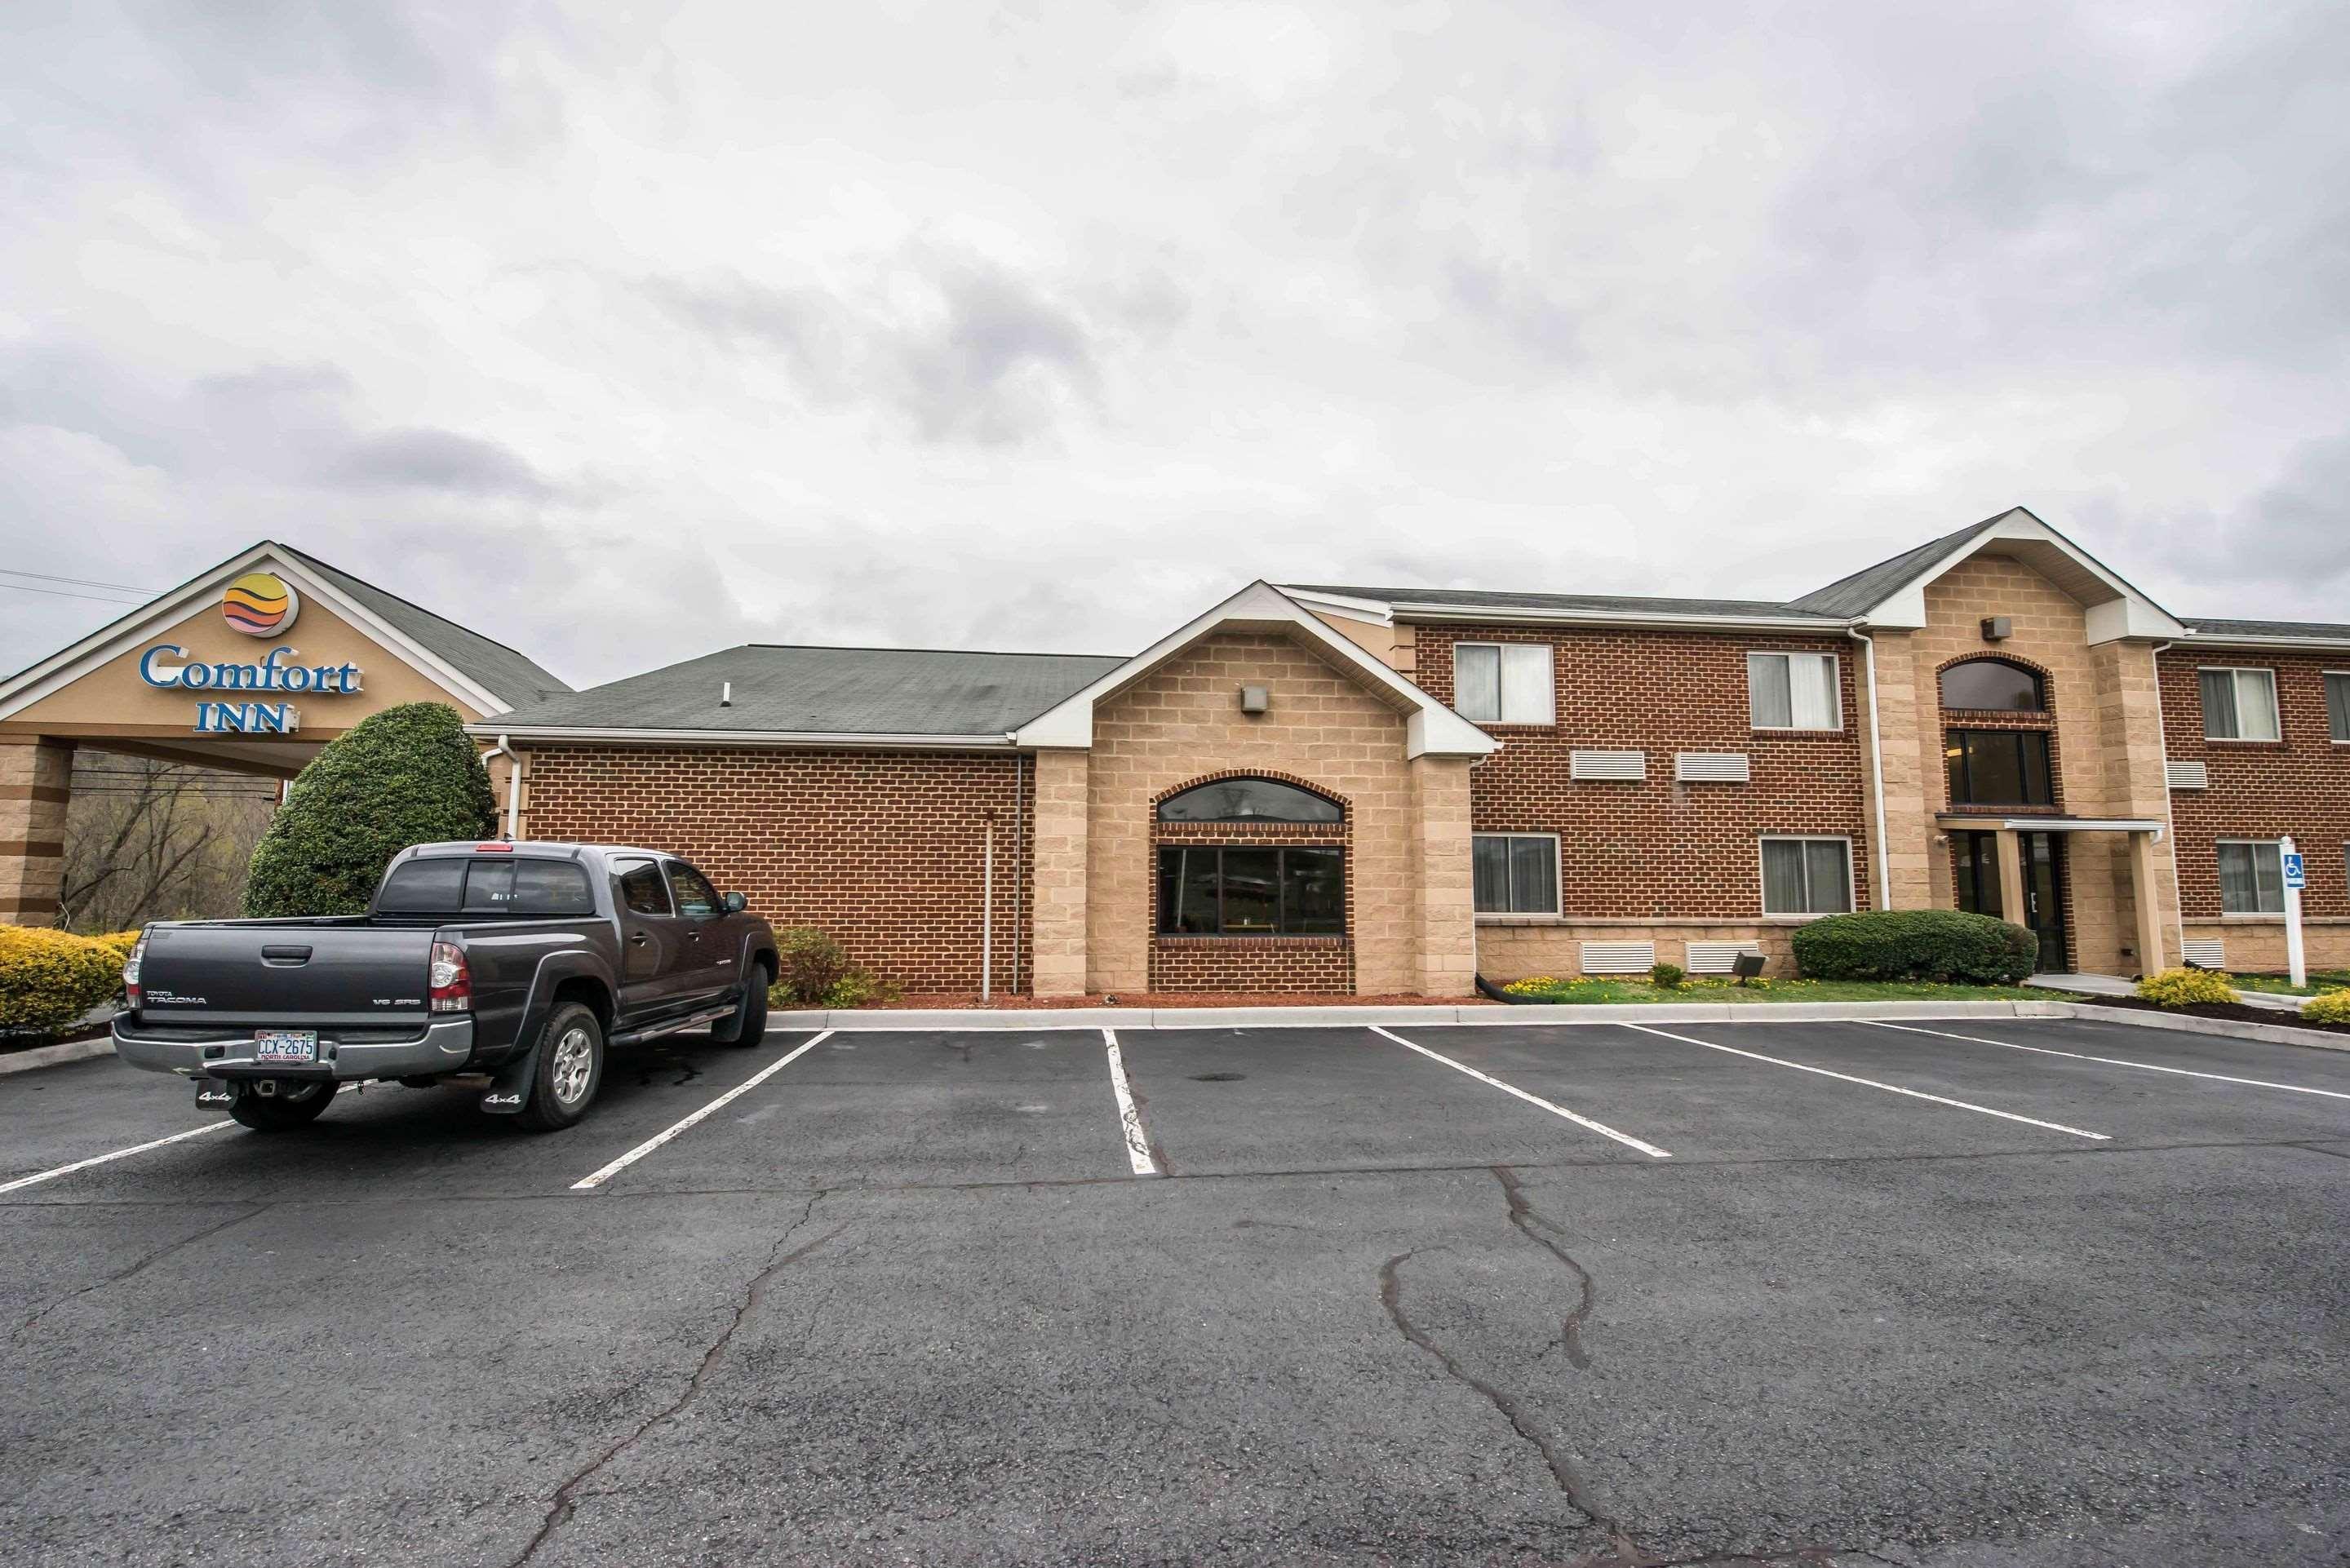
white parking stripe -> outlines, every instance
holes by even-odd
[[[573,1185],[571,1190],[591,1190],[779,1072],[833,1033],[834,1030],[822,1031],[743,1083]]]
[[[2028,1045],[1938,1030],[1869,1021],[1877,1026],[2022,1051],[2210,1080],[2350,1100],[2350,1093],[2164,1066],[2158,1064]]]
[[[1973,1112],[2097,1141],[2111,1141],[2107,1135],[2039,1119],[1909,1088],[1712,1043],[1638,1023],[1626,1023],[1622,1026],[1709,1049]]]
[[[1395,1034],[1383,1026],[1368,1025],[1371,1032],[1561,1117],[1657,1158],[1670,1158],[1669,1152],[1480,1071]]]
[[[1146,1176],[1160,1174],[1151,1153],[1139,1107],[1134,1100],[1119,1045],[1114,1029],[1103,1028],[1108,1068],[1121,1123],[1123,1138],[1134,1175]]]
[[[0,1186],[0,1194],[5,1194],[58,1177],[238,1125],[232,1120],[224,1119],[112,1152],[87,1158],[38,1173],[16,1179]]]

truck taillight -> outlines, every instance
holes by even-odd
[[[148,940],[146,929],[142,928],[122,971],[122,981],[127,1009],[135,1012],[140,1009],[141,997],[140,974],[141,964]]]
[[[437,940],[432,944],[429,977],[430,1011],[438,1012],[462,1012],[470,1010],[473,993],[469,965],[462,950],[453,943]]]

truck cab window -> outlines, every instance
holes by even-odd
[[[385,880],[377,900],[377,909],[384,913],[445,914],[459,909],[467,861],[459,856],[411,859],[395,867]]]
[[[689,866],[672,861],[668,864],[680,911],[686,916],[710,916],[721,912],[720,900],[711,884],[697,871]]]
[[[622,902],[628,910],[641,915],[666,916],[671,913],[667,890],[658,868],[649,861],[622,862],[619,881]]]

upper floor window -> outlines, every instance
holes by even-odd
[[[2204,733],[2207,739],[2271,741],[2281,739],[2274,676],[2271,670],[2246,668],[2209,668],[2199,670]]]
[[[2329,733],[2333,742],[2350,743],[2350,672],[2330,672],[2324,676],[2329,720]]]
[[[1785,652],[1751,652],[1747,655],[1751,721],[1753,728],[1832,731],[1841,728],[1839,659],[1835,654]]]
[[[1940,702],[1946,708],[1965,710],[2039,711],[2046,709],[2044,681],[2034,670],[2004,659],[1986,658],[1969,660],[1945,669],[1940,677]]]
[[[1946,733],[1946,755],[1950,802],[1953,805],[2017,805],[2046,806],[2054,804],[2048,735],[2037,730],[1950,730]]]
[[[1277,823],[1336,824],[1343,818],[1338,804],[1298,786],[1264,778],[1242,777],[1219,780],[1191,787],[1162,801],[1157,808],[1157,819],[1165,822],[1210,823],[1274,822]]]
[[[1482,723],[1547,725],[1555,723],[1552,648],[1546,644],[1504,644],[1464,642],[1453,644],[1454,707],[1462,717]]]

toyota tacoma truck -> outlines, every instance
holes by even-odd
[[[707,1023],[716,1040],[751,1046],[762,1038],[778,956],[770,926],[681,858],[654,850],[576,844],[504,841],[420,845],[390,861],[364,916],[164,922],[146,926],[125,969],[125,1004],[111,1030],[118,1055],[131,1065],[191,1079],[200,1105],[224,1107],[244,1127],[269,1132],[306,1125],[326,1109],[342,1084],[388,1079],[420,1087],[461,1075],[486,1075],[480,1108],[539,1132],[568,1127],[585,1114],[599,1087],[607,1051]]]

